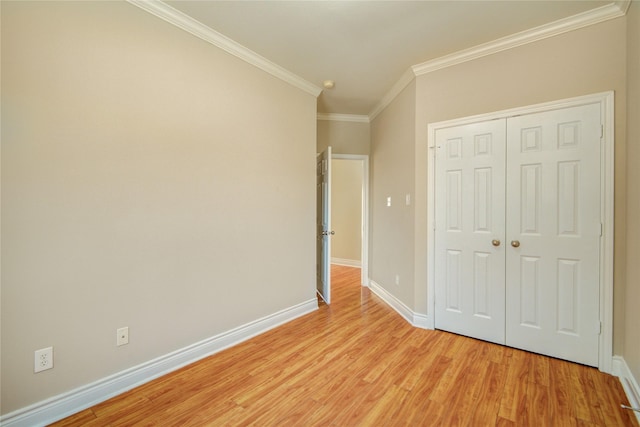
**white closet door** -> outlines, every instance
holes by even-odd
[[[506,253],[506,345],[594,366],[598,366],[599,303],[601,211],[600,206],[600,154],[601,124],[599,103],[583,106],[510,118],[507,127],[507,227],[505,247]]]
[[[504,235],[505,177],[505,119],[438,130],[436,134],[436,224],[435,255],[436,267],[435,324],[437,328],[498,343],[505,343],[505,295],[504,291],[505,257]]]

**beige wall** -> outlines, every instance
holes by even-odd
[[[636,380],[640,380],[640,304],[640,248],[640,191],[637,186],[640,181],[640,2],[632,2],[627,15],[627,114],[629,118],[627,132],[627,180],[629,184],[627,194],[627,260],[626,289],[624,294],[626,303],[625,318],[624,351],[622,353]]]
[[[2,2],[2,413],[6,413],[113,374],[278,311],[315,298],[315,179],[316,99],[125,2]],[[55,369],[33,375],[33,350],[54,345]],[[130,345],[115,347],[115,328],[130,327]],[[282,259],[292,260],[286,274],[282,274]],[[274,224],[287,223],[274,238]]]
[[[318,120],[317,125],[317,153],[321,152],[331,145],[333,154],[353,154],[368,155],[370,143],[370,124],[361,122],[330,120]]]
[[[415,287],[414,276],[414,212],[413,201],[407,206],[404,199],[408,193],[413,200],[414,192],[415,117],[416,89],[415,80],[403,90],[384,111],[377,116],[372,124],[370,187],[370,251],[369,272],[370,278],[405,303],[408,307],[413,308]],[[394,283],[396,275],[400,276],[399,286]],[[391,197],[391,207],[386,206],[387,197]]]
[[[332,159],[331,191],[331,225],[336,234],[331,239],[331,257],[353,261],[361,262],[362,196],[362,189],[363,169],[361,160]]]
[[[428,305],[426,292],[427,274],[426,264],[427,254],[427,127],[429,123],[610,90],[616,93],[616,172],[615,183],[616,187],[615,332],[615,351],[620,352],[624,327],[623,315],[625,263],[626,125],[626,31],[625,18],[619,18],[420,76],[383,112],[372,122],[372,145],[371,152],[373,192],[372,211],[374,216],[371,239],[371,268],[382,285],[416,312],[426,314]],[[382,197],[395,190],[399,192],[415,186],[414,207],[406,215],[407,221],[402,223],[383,207]],[[415,279],[412,296],[408,290],[396,291],[391,280],[399,262],[399,258],[409,260],[405,266]],[[405,239],[397,240],[397,231],[409,235],[410,248]]]

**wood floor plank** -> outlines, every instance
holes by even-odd
[[[585,386],[582,380],[580,373],[582,366],[575,364],[567,365],[569,373],[569,379],[573,392],[572,394],[574,406],[576,413],[576,418],[585,421],[593,423],[597,423],[598,420],[592,420],[592,412],[587,399],[587,395],[590,391]]]
[[[320,309],[245,342],[178,370],[54,424],[58,426],[191,426],[400,426],[568,426],[638,426],[632,413],[620,409],[620,403],[627,403],[619,380],[594,369],[444,332],[414,328],[368,289],[360,286],[360,269],[333,266],[332,305],[318,303]]]
[[[551,422],[555,425],[570,427],[576,426],[577,424],[574,407],[572,402],[571,389],[569,378],[569,372],[565,362],[555,359],[550,359],[550,414]]]
[[[467,366],[456,379],[456,386],[464,390],[464,394],[457,390],[452,390],[446,401],[455,410],[449,411],[447,416],[443,421],[445,425],[468,425],[469,422],[477,406],[481,391],[486,385],[478,379],[485,378],[491,362],[484,357],[485,352],[479,351],[473,355],[470,354],[465,362]]]
[[[534,381],[529,384],[527,394],[527,411],[524,411],[518,414],[518,425],[534,427],[551,425],[550,412],[549,388]]]
[[[550,385],[549,379],[550,374],[549,370],[550,358],[537,354],[533,354],[532,357],[533,361],[532,372],[533,377],[531,380],[537,384],[547,387]]]
[[[523,415],[522,412],[527,410],[526,403],[526,398],[529,382],[530,365],[529,361],[530,359],[528,353],[521,351],[514,351],[511,357],[505,388],[501,397],[501,402],[498,415],[501,418],[515,422]]]
[[[65,419],[58,423],[58,426],[63,427],[70,426],[85,425],[95,421],[97,419],[94,413],[90,408],[85,410],[77,413]]]
[[[483,386],[470,422],[471,426],[485,426],[495,424],[496,422],[500,401],[500,397],[504,389],[504,385],[507,377],[507,365],[490,361],[483,382]]]
[[[424,411],[423,407],[426,402],[434,402],[439,403],[430,398],[433,391],[453,362],[452,359],[439,354],[424,372],[419,383],[416,385],[400,408],[399,413],[410,419],[414,419],[417,413]]]
[[[391,385],[380,398],[376,400],[373,406],[367,411],[365,415],[359,423],[360,425],[369,426],[381,426],[389,424],[393,419],[399,405],[401,405],[406,398],[409,392],[395,385]]]

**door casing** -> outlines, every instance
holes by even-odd
[[[587,104],[600,103],[603,125],[601,151],[601,214],[603,229],[600,244],[600,319],[602,329],[599,340],[599,370],[608,373],[612,373],[613,351],[613,279],[614,215],[614,92],[610,91],[595,94],[538,104],[434,123],[428,124],[427,201],[427,306],[428,310],[426,326],[433,330],[435,325],[435,178],[435,133],[440,129],[472,123],[578,106]]]

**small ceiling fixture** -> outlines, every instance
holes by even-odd
[[[325,80],[323,83],[323,87],[326,89],[330,89],[334,88],[335,84],[336,83],[332,80]]]

